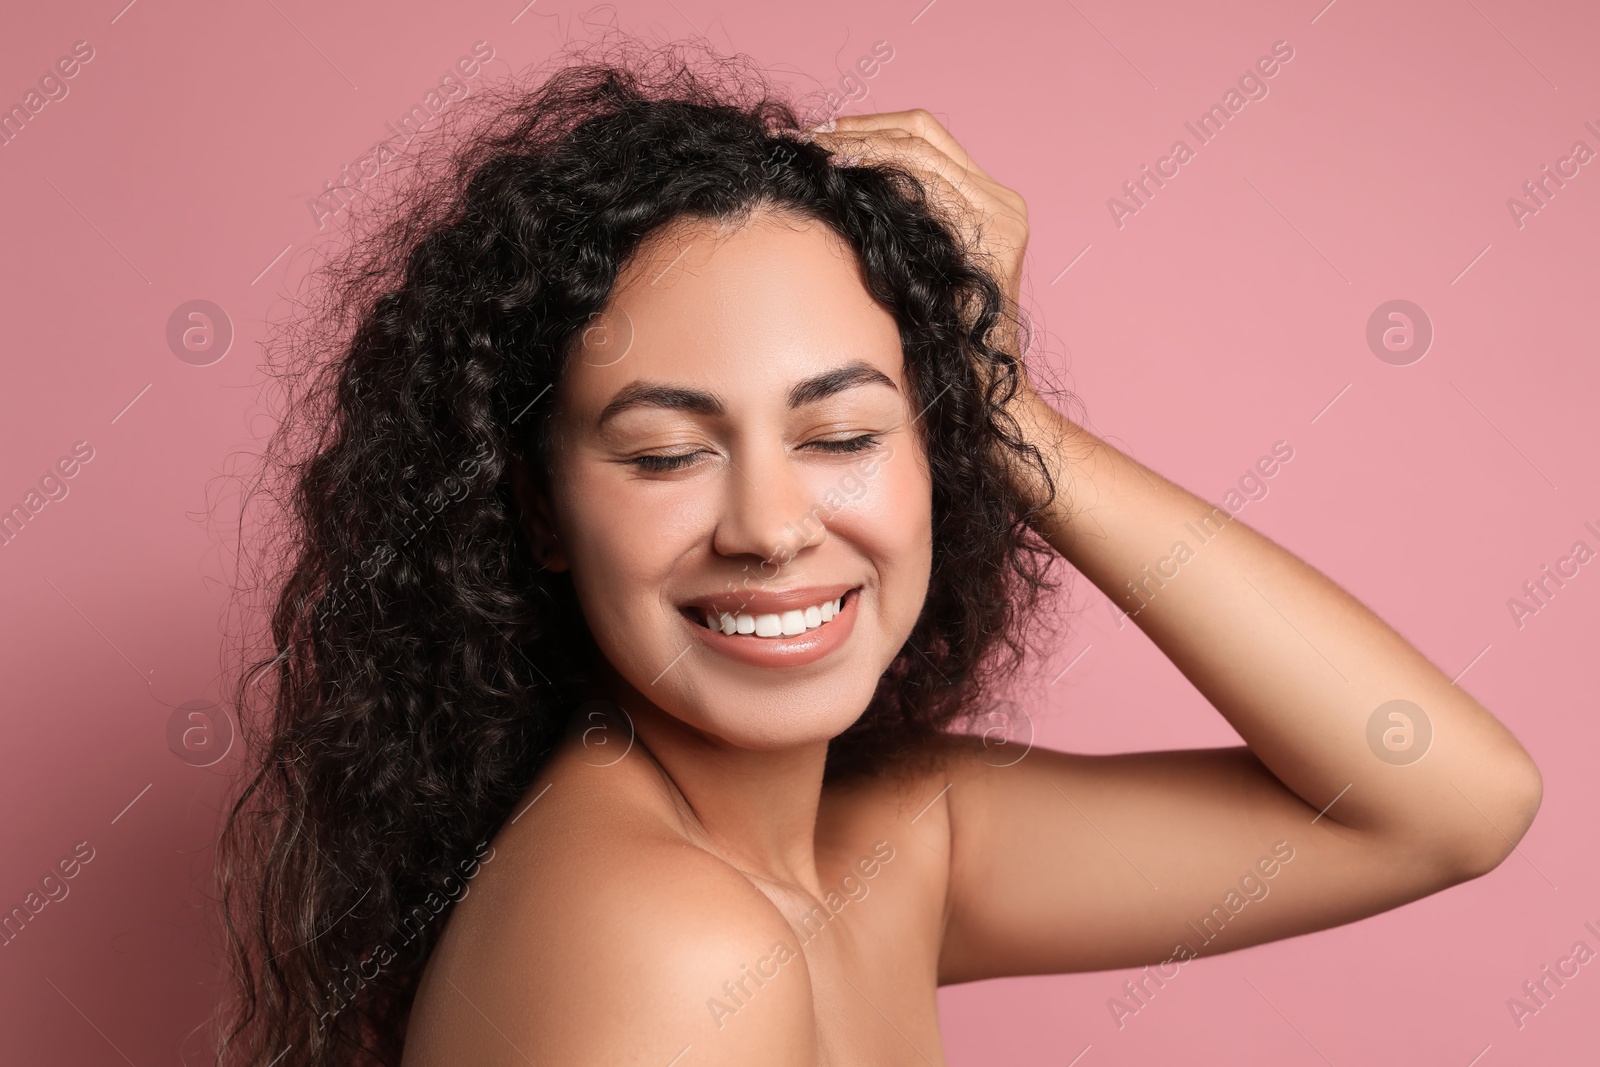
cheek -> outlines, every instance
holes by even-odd
[[[835,517],[834,528],[868,556],[880,579],[881,609],[893,629],[909,634],[926,598],[932,555],[931,477],[921,454],[899,447],[873,474],[862,477],[865,487],[861,494]]]
[[[563,479],[556,503],[558,531],[567,556],[571,576],[587,621],[597,638],[637,620],[639,610],[659,607],[659,592],[676,559],[680,558],[692,519],[680,508],[668,507],[668,496],[625,490],[595,472],[579,470]]]

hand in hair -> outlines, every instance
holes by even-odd
[[[807,137],[832,151],[842,166],[888,163],[902,167],[920,179],[930,198],[968,250],[992,275],[1002,294],[1003,310],[994,346],[1014,359],[1018,369],[1017,391],[1006,408],[1030,437],[1052,421],[1040,411],[1041,400],[1028,376],[1019,336],[1021,275],[1029,232],[1026,199],[988,174],[933,115],[922,108],[908,111],[840,116],[804,132]],[[1041,498],[1045,494],[1032,467],[1011,462],[1016,477],[1023,482],[1030,497]],[[992,365],[978,364],[976,370],[986,384],[995,377]]]

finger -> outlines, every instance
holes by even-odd
[[[964,235],[973,237],[975,224],[1003,215],[1009,228],[1019,231],[1026,226],[1025,213],[1014,200],[1020,199],[1010,190],[965,171],[957,162],[920,137],[903,131],[885,129],[867,135],[843,134],[845,150],[861,153],[867,159],[883,159],[906,166],[921,179],[935,178],[934,197],[936,202],[948,202],[958,216]]]
[[[1015,249],[1015,241],[1001,237],[992,223],[995,213],[990,203],[975,197],[964,186],[956,184],[961,175],[950,176],[935,166],[929,166],[910,156],[900,156],[892,160],[913,175],[923,187],[934,212],[953,232],[966,254],[986,257],[996,252]],[[945,167],[954,166],[947,161]]]
[[[1004,188],[985,175],[975,172],[921,136],[899,128],[885,127],[870,131],[836,131],[824,147],[842,154],[855,154],[864,158],[897,160],[908,157],[922,167],[935,170],[952,184],[961,188],[972,187],[976,194],[968,193],[968,197],[999,201]]]
[[[899,148],[920,152],[917,142],[930,147],[949,164],[939,163],[939,170],[959,186],[973,181],[990,202],[1002,205],[1008,214],[1026,223],[1026,203],[1020,194],[996,181],[973,162],[946,133],[946,144],[955,148],[956,156],[936,142],[903,127],[879,121],[890,116],[844,116],[866,124],[817,135],[816,139],[825,148],[854,150],[861,154]]]
[[[956,209],[955,213],[965,217],[980,208],[981,193],[966,191],[963,187],[971,184],[970,176],[962,173],[951,159],[924,142],[918,143],[909,133],[896,137],[881,134],[870,138],[853,137],[836,150],[838,154],[863,163],[885,162],[901,166],[912,173],[922,183],[936,203]]]
[[[947,129],[926,109],[913,109],[906,111],[836,116],[834,132],[846,132],[900,129],[924,138],[959,164],[989,180],[993,180],[971,157]]]

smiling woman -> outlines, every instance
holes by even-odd
[[[622,702],[636,721],[662,713],[738,746],[825,744],[861,717],[885,668],[905,645],[926,600],[933,548],[930,474],[909,393],[896,318],[864,289],[848,243],[825,224],[770,207],[733,223],[697,219],[665,227],[644,242],[615,282],[608,309],[633,324],[633,343],[626,358],[610,362],[585,358],[582,345],[554,393],[544,487],[518,480],[522,511],[542,520],[529,534],[548,569],[570,572],[587,626],[607,664],[626,680],[629,699]],[[793,526],[862,455],[900,457],[875,467],[864,494],[808,530],[778,574],[748,594],[729,591],[735,562],[774,560]],[[753,717],[747,699],[772,686],[772,667],[786,667],[783,703]]]
[[[271,575],[273,647],[244,673],[237,700],[256,758],[219,851],[240,990],[221,1062],[386,1063],[493,1061],[503,1056],[612,1063],[675,1039],[673,1018],[646,1019],[646,1006],[708,981],[701,1003],[746,961],[784,938],[881,834],[861,813],[916,799],[948,727],[987,709],[989,688],[1021,664],[1054,553],[1033,528],[1017,465],[1050,475],[1005,408],[1021,387],[1011,299],[937,206],[922,164],[841,167],[747,63],[624,44],[540,82],[481,92],[440,133],[441,167],[423,151],[413,184],[358,223],[349,250],[324,269],[320,305],[281,338],[290,404],[264,464],[284,502],[287,573]],[[877,1001],[900,996],[835,957],[860,948],[858,931],[821,938],[703,1057],[762,1058],[776,1035],[810,1033],[812,1011],[855,981]],[[464,899],[343,1003],[334,978],[368,960],[477,842],[492,839],[497,860]],[[915,928],[929,991],[941,876],[902,859],[873,896]],[[796,1050],[882,1042],[881,1020],[862,1002],[836,1004],[841,1029],[799,1042]],[[573,712],[599,699],[619,711],[625,757],[592,760],[599,731]],[[931,998],[918,996],[911,1026],[924,1046],[938,1043]],[[446,504],[405,540],[392,530],[425,499]],[[394,550],[353,588],[339,579],[385,543]],[[855,782],[873,783],[870,803],[833,807]],[[439,492],[470,455],[465,494]],[[645,900],[672,922],[639,930]],[[607,997],[638,1028],[607,1025]],[[698,1012],[664,1061],[697,1038]]]
[[[942,1062],[935,990],[943,983],[1170,961],[1188,926],[1274,842],[1293,844],[1270,900],[1236,923],[1230,894],[1186,959],[1349,922],[1479,875],[1499,863],[1538,808],[1539,773],[1503,726],[1337,585],[1239,521],[1229,522],[1135,620],[1240,734],[1245,747],[1088,757],[1039,749],[997,768],[967,732],[1047,631],[1037,610],[1060,558],[1112,596],[1211,507],[1078,427],[1045,402],[1022,364],[1018,302],[1027,210],[924,111],[851,117],[809,132],[748,64],[624,46],[616,55],[478,97],[482,124],[442,140],[449,166],[422,175],[328,271],[318,327],[290,337],[297,392],[267,458],[287,494],[288,572],[273,577],[272,647],[242,676],[236,698],[255,756],[218,853],[238,990],[218,1047],[221,1064],[913,1064]],[[1366,746],[1372,708],[1399,699],[1427,712],[1434,740],[1425,760],[1386,761]],[[336,610],[322,610],[346,574],[423,498],[447,502]],[[496,860],[380,965],[368,965],[420,902],[446,898],[460,855],[487,840]],[[352,965],[374,976],[343,999],[333,980]],[[447,498],[437,494],[467,456],[485,457]]]

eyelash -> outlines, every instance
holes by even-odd
[[[628,461],[644,471],[652,473],[663,473],[683,469],[696,452],[673,455],[647,455],[634,457]],[[863,434],[849,439],[810,442],[809,445],[821,446],[826,451],[837,454],[844,454],[863,451],[878,444],[880,434]]]

